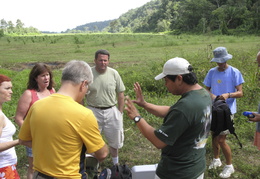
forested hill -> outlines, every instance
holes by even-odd
[[[91,27],[95,26],[93,31],[105,31],[114,33],[121,32],[158,32],[171,31],[177,33],[186,32],[203,33],[214,32],[224,34],[244,32],[249,33],[258,33],[260,29],[260,0],[153,0],[138,8],[130,10],[117,19],[110,21],[98,22],[100,23],[94,25],[93,23],[80,26],[73,30],[90,31]],[[105,24],[109,24],[106,27]],[[103,25],[101,29],[101,24]]]
[[[76,28],[65,30],[67,31],[61,32],[64,33],[71,33],[90,32],[110,32],[114,33],[119,32],[132,32],[131,28],[127,27],[132,25],[135,26],[139,23],[143,23],[139,20],[141,20],[142,16],[148,16],[159,10],[156,10],[160,8],[161,0],[151,0],[151,1],[140,7],[135,9],[132,9],[120,16],[118,19],[95,22],[88,23],[84,25],[77,26]],[[121,20],[124,27],[120,30],[118,24],[118,20]],[[148,9],[146,8],[150,9],[151,13],[147,13],[147,11],[144,11],[144,13],[139,13],[143,11],[143,8]],[[129,18],[130,19],[125,19],[125,18]],[[129,21],[129,24],[125,24],[128,23]]]
[[[102,31],[107,27],[108,27],[113,20],[105,20],[107,21],[94,22],[88,23],[84,25],[77,26],[77,27],[71,30],[69,28],[66,32],[66,33],[69,32],[73,33],[82,32],[87,32],[85,31],[94,32],[98,32]]]

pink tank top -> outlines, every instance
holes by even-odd
[[[30,104],[29,109],[32,105],[32,104],[38,100],[39,100],[38,96],[37,95],[37,91],[33,89],[29,89],[30,93],[31,91],[32,96],[32,100]],[[56,92],[52,89],[48,91],[50,91],[50,95],[51,94]]]

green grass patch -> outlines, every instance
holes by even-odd
[[[168,93],[164,85],[163,80],[155,81],[154,77],[161,72],[163,64],[169,59],[177,56],[185,58],[193,65],[201,85],[204,78],[209,69],[217,65],[209,62],[212,57],[212,50],[219,46],[225,46],[233,57],[228,63],[241,71],[246,82],[243,86],[244,96],[243,98],[238,99],[238,111],[235,117],[236,132],[243,145],[243,149],[240,149],[234,136],[228,136],[228,142],[231,146],[233,157],[233,164],[236,171],[231,178],[236,178],[251,179],[259,178],[260,174],[259,165],[260,167],[259,152],[252,144],[255,130],[255,123],[248,123],[242,113],[244,111],[256,111],[259,100],[259,74],[255,59],[260,46],[260,37],[256,36],[211,36],[147,34],[71,34],[67,35],[16,36],[12,37],[10,36],[0,38],[0,73],[11,77],[13,85],[13,100],[3,105],[3,110],[8,117],[12,118],[15,114],[17,103],[26,86],[30,70],[35,62],[43,62],[47,63],[52,67],[57,91],[60,85],[61,70],[66,62],[73,59],[83,60],[87,62],[92,66],[95,51],[99,49],[106,49],[110,51],[111,55],[110,66],[118,70],[126,86],[125,94],[133,98],[135,97],[133,87],[133,83],[137,81],[141,84],[146,100],[155,104],[172,105],[179,99],[179,96],[174,96]],[[142,136],[133,122],[124,114],[125,143],[119,154],[121,164],[125,162],[131,167],[135,165],[152,164],[158,163],[160,156],[160,151],[158,150]],[[24,177],[26,174],[27,157],[23,146],[17,146],[16,149],[18,157],[18,168],[20,175]],[[162,123],[162,119],[153,116],[142,109],[138,108],[141,114],[152,126],[157,127]],[[211,138],[208,139],[206,158],[208,166],[213,156],[211,145]],[[206,171],[205,178],[217,178],[222,169]],[[106,168],[112,164],[110,156],[101,166]],[[221,159],[225,162],[222,154]]]

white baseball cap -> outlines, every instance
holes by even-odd
[[[190,73],[189,68],[190,64],[187,60],[183,58],[176,57],[169,60],[165,63],[163,68],[163,72],[155,77],[155,80],[159,80],[163,78],[168,75],[179,75],[186,74]]]

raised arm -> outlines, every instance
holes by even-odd
[[[136,94],[136,100],[132,100],[133,102],[134,103],[141,107],[142,107],[147,111],[152,114],[158,117],[165,117],[168,112],[170,108],[170,106],[163,106],[157,105],[150,103],[149,103],[145,101],[143,96],[141,87],[139,83],[137,81],[134,85],[134,90]]]
[[[154,134],[155,128],[154,128],[147,123],[144,118],[141,118],[139,122],[137,123],[136,124],[140,131],[143,135],[145,137],[157,148],[160,149],[164,148],[167,145],[163,142]],[[138,111],[129,97],[127,96],[125,100],[126,102],[125,101],[126,106],[125,109],[127,112],[127,116],[128,114],[129,118],[133,120],[135,116],[140,116],[139,112]]]

